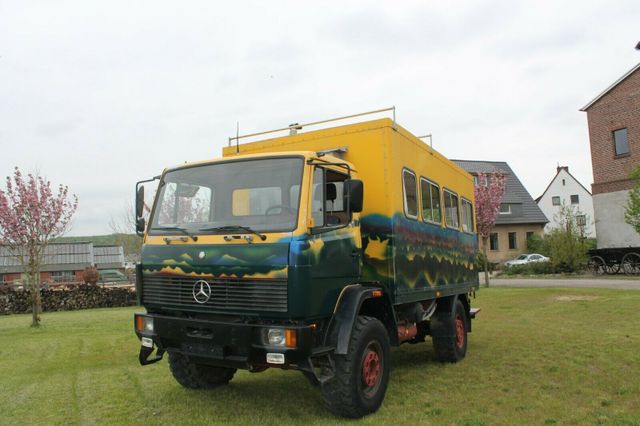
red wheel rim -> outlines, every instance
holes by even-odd
[[[456,314],[455,327],[456,325],[456,344],[458,348],[463,348],[463,347],[465,343],[465,325],[462,317],[460,314]]]
[[[364,356],[362,364],[362,380],[364,385],[368,388],[372,388],[376,386],[380,379],[381,366],[379,354],[375,351],[368,348]]]

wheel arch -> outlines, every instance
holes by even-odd
[[[393,306],[389,295],[385,288],[375,283],[356,283],[344,288],[336,304],[327,335],[329,343],[335,346],[335,353],[343,355],[347,353],[354,325],[358,315],[364,315],[376,318],[381,321],[387,331],[391,345],[398,346],[397,326]]]

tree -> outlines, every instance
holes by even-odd
[[[25,272],[27,285],[31,292],[32,304],[32,326],[37,327],[40,321],[41,304],[40,289],[40,269],[44,256],[45,250],[51,240],[64,234],[69,226],[71,219],[77,208],[78,202],[76,195],[69,195],[67,186],[59,185],[57,193],[53,192],[51,183],[40,176],[29,174],[25,178],[17,166],[14,171],[13,182],[10,176],[6,178],[6,190],[0,190],[0,244],[4,245],[11,255],[17,259]]]
[[[629,194],[629,198],[627,206],[625,212],[625,221],[634,228],[637,233],[640,233],[640,166],[637,166],[631,174],[630,178],[639,180]]]
[[[478,234],[481,239],[483,252],[485,281],[485,286],[488,287],[489,283],[487,253],[488,240],[495,222],[505,190],[506,181],[504,173],[499,170],[489,173],[479,173],[477,177],[477,182],[475,187],[476,221]]]
[[[587,250],[584,243],[583,233],[580,229],[577,218],[581,215],[570,205],[566,205],[563,203],[559,211],[554,217],[555,222],[559,225],[546,235],[545,238],[554,272],[576,272],[583,268],[587,260]]]
[[[142,237],[137,236],[135,233],[136,220],[133,205],[128,201],[123,205],[123,210],[119,216],[111,216],[108,225],[114,237],[115,244],[123,247],[125,255],[127,255],[140,252],[142,244]],[[145,214],[148,208],[145,203]]]

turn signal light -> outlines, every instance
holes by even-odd
[[[297,337],[296,330],[292,329],[285,329],[286,346],[289,347],[293,348],[297,347]]]
[[[372,293],[372,297],[376,298],[381,297],[382,297],[383,293],[381,290],[373,290]]]

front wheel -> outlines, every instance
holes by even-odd
[[[359,418],[376,411],[380,406],[384,398],[389,379],[390,367],[390,346],[389,339],[386,329],[380,321],[371,317],[359,316],[356,320],[349,344],[347,355],[334,355],[335,371],[334,377],[322,386],[322,393],[327,408],[335,415],[353,418]]]
[[[233,368],[218,367],[202,364],[195,363],[186,356],[179,353],[169,352],[169,366],[172,374],[178,383],[187,388],[194,389],[202,389],[211,388],[226,384],[232,379],[237,370]]]

